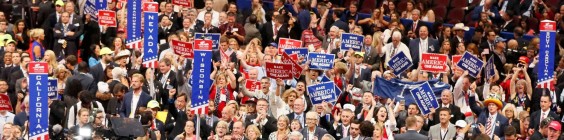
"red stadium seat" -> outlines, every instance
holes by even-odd
[[[559,11],[560,5],[561,0],[545,0],[545,1],[547,5],[547,6],[551,6],[552,10],[555,11]]]
[[[449,21],[449,23],[455,23],[462,22],[464,19],[464,11],[465,13],[464,9],[460,8],[453,8],[455,9],[451,9],[448,13],[447,17]]]
[[[364,0],[364,1],[360,6],[360,10],[361,8],[360,12],[363,13],[371,13],[374,11],[372,10],[376,8],[376,0]]]
[[[405,11],[407,8],[407,2],[405,1],[401,1],[403,2],[398,3],[396,6],[399,11]]]
[[[468,2],[465,0],[457,0],[455,1],[451,1],[450,6],[452,8],[461,8],[466,7],[468,6]]]
[[[442,20],[446,19],[444,17],[446,16],[447,10],[446,6],[435,6],[433,9],[434,14],[435,12],[435,18],[438,19],[444,19]]]
[[[450,0],[435,0],[433,1],[433,5],[434,7],[441,6],[445,6],[445,7],[449,6],[449,4]]]
[[[532,29],[537,30],[539,27],[539,20],[535,18],[528,18],[527,21],[527,23],[531,30]]]

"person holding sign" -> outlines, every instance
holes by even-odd
[[[236,83],[237,82],[235,76],[232,72],[228,71],[227,66],[222,64],[217,63],[213,65],[215,66],[214,70],[211,74],[210,78],[214,80],[214,82],[211,87],[210,89],[210,93],[209,98],[214,101],[214,106],[217,107],[217,111],[222,112],[224,107],[225,107],[230,100],[234,100],[235,98],[232,93],[235,89]],[[221,118],[223,114],[219,113],[218,113],[218,117]]]
[[[410,50],[409,49],[405,44],[401,42],[401,38],[402,38],[401,32],[397,31],[394,31],[392,34],[392,43],[388,43],[381,49],[385,52],[381,55],[386,55],[384,64],[386,64],[385,66],[387,67],[387,63],[389,62],[392,57],[401,52],[402,52],[405,54],[410,54]],[[407,55],[407,56],[411,62],[412,59],[410,55]]]

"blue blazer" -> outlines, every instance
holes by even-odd
[[[133,95],[133,91],[131,91],[125,94],[123,103],[121,105],[119,113],[120,113],[120,117],[128,117],[132,110],[131,107]],[[140,95],[140,96],[139,100],[137,104],[137,108],[142,107],[147,107],[147,103],[152,99],[150,95],[142,91]]]
[[[412,69],[417,69],[417,67],[419,66],[420,42],[421,38],[418,38],[410,40],[409,44],[410,54],[413,62]],[[441,46],[440,46],[438,41],[439,40],[428,37],[427,40],[428,49],[427,49],[429,53],[438,53]]]
[[[476,105],[475,97],[469,97],[469,102],[472,112],[476,114],[479,114],[477,122],[485,126],[487,125],[487,120],[490,116],[490,114],[488,111],[487,107],[485,108],[481,108]],[[496,135],[501,138],[505,136],[504,133],[505,128],[509,125],[508,123],[508,119],[500,114],[501,113],[497,113],[496,120],[494,126],[494,130],[493,134]],[[480,129],[476,127],[475,129],[474,127],[474,132],[478,132],[476,133],[479,134],[483,133],[478,130]]]

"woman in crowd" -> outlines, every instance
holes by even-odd
[[[285,115],[283,115],[279,117],[278,116],[277,125],[278,130],[273,132],[269,135],[268,140],[277,140],[284,139],[290,132],[290,122],[289,118]]]
[[[533,91],[531,84],[530,85],[531,81],[528,74],[526,69],[520,68],[514,68],[513,71],[514,71],[510,82],[510,99],[509,103],[513,104],[517,107],[521,107],[524,109],[522,110],[527,110],[530,106],[531,102],[531,98]],[[524,79],[520,78],[524,75]],[[523,66],[526,67],[527,65]]]
[[[384,21],[383,15],[381,11],[383,9],[374,9],[372,14],[370,18],[363,19],[358,21],[358,24],[361,25],[367,25],[367,27],[370,27],[371,31],[374,32],[383,31],[384,27],[389,24],[389,22],[385,20]]]
[[[45,52],[45,49],[42,43],[45,38],[44,30],[37,28],[39,29],[34,29],[30,31],[30,36],[31,36],[33,40],[31,49],[30,50],[30,56],[32,61],[38,61],[42,60],[43,57]]]
[[[219,121],[217,124],[216,128],[215,129],[215,135],[211,136],[208,139],[220,140],[226,135],[228,131],[229,125],[227,122],[223,121]]]
[[[245,133],[247,139],[250,140],[260,140],[261,138],[261,132],[256,125],[252,124],[248,126],[247,125],[246,133],[246,135]]]
[[[520,139],[527,139],[530,135],[528,129],[530,122],[529,112],[527,111],[521,111],[519,114],[519,119],[520,125],[518,126],[520,131],[517,132]]]
[[[107,83],[110,83],[112,80],[113,74],[112,76],[112,71],[114,68],[114,66],[113,65],[109,65],[105,67],[107,68],[105,69],[104,70],[104,75],[102,79],[100,80]]]
[[[184,128],[184,132],[177,136],[176,136],[175,140],[196,140],[200,139],[198,135],[197,137],[194,133],[195,131],[195,125],[193,121],[189,120],[185,122],[187,123],[186,124]]]
[[[383,137],[384,133],[383,132],[383,128],[382,126],[378,124],[374,124],[374,129],[372,137],[372,140],[386,140],[388,139]]]
[[[517,115],[518,115],[517,111],[515,107],[515,105],[511,104],[506,104],[501,113],[501,114],[507,118],[508,118],[508,124],[516,129],[516,132],[520,132],[520,122]]]
[[[117,37],[115,38],[114,39],[112,45],[110,48],[114,51],[114,54],[111,56],[117,56],[121,51],[126,50],[126,47],[123,40],[121,38]]]
[[[299,132],[302,128],[301,124],[300,124],[299,120],[296,119],[292,120],[292,121],[290,125],[290,131],[297,131]]]
[[[465,47],[464,43],[461,42],[457,44],[456,51],[454,55],[463,55],[466,51],[466,45]]]
[[[406,3],[406,10],[402,12],[401,17],[405,19],[412,19],[412,12],[415,8],[415,2],[411,0],[408,0]]]
[[[54,78],[58,79],[57,80],[57,87],[58,93],[62,95],[66,86],[67,80],[67,78],[71,76],[70,70],[69,72],[64,66],[58,66],[55,70]]]
[[[387,3],[383,3],[383,5],[387,5],[387,10],[384,12],[386,16],[390,16],[394,13],[398,13],[398,9],[397,11],[394,1],[387,1]],[[385,0],[384,2],[386,2]]]
[[[81,131],[81,129],[88,129],[93,130],[93,128],[89,121],[90,114],[90,110],[85,108],[81,108],[78,112],[78,124],[70,128],[70,133],[71,131],[74,136],[83,136],[79,134],[83,133]]]
[[[48,71],[49,75],[53,75],[54,69],[57,68],[58,64],[56,55],[55,54],[52,50],[48,50],[44,52],[46,53],[45,54],[44,57],[42,61],[47,63],[48,65]]]
[[[451,27],[445,26],[443,30],[442,31],[441,35],[439,36],[438,37],[439,42],[450,41],[450,39],[452,36]]]
[[[89,49],[90,49],[92,53],[93,51],[93,56],[92,54],[88,61],[89,66],[92,67],[98,64],[100,60],[99,59],[100,53],[100,49],[101,49],[99,45],[95,44],[92,44]]]
[[[216,63],[214,71],[211,73],[211,77],[210,78],[214,80],[214,82],[211,87],[210,90],[209,100],[214,100],[215,107],[217,107],[218,116],[220,119],[222,115],[221,113],[223,109],[227,104],[230,100],[234,100],[235,98],[232,93],[235,89],[236,83],[236,79],[232,72],[230,72],[226,71],[227,67],[226,66],[222,66],[223,64]]]
[[[29,44],[30,38],[28,33],[28,29],[26,28],[25,21],[22,19],[21,19],[15,22],[16,27],[15,25],[12,31],[14,34],[14,38],[17,42],[17,49],[26,50],[30,49],[29,48]]]

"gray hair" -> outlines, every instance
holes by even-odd
[[[324,136],[323,134],[322,140],[324,138],[328,138],[330,140],[336,140],[334,137],[329,134],[325,134]]]
[[[293,131],[289,133],[288,138],[295,137],[299,137],[300,140],[303,139],[303,135],[299,132],[297,131]]]
[[[402,37],[402,35],[400,31],[395,31],[392,33],[392,37],[397,37],[401,39]]]
[[[420,11],[417,9],[413,9],[412,12],[412,16],[415,12],[416,15],[420,15]]]

